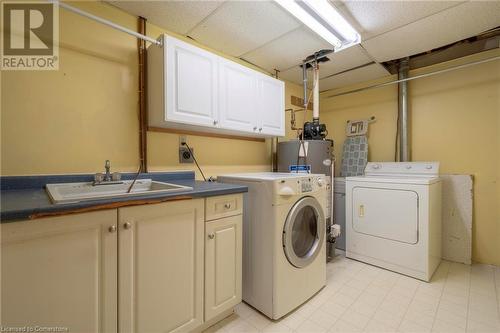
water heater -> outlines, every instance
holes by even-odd
[[[282,142],[278,143],[278,172],[302,172],[307,173],[323,174],[331,177],[333,164],[332,157],[333,142],[329,140],[292,140],[290,141]]]

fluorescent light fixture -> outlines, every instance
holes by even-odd
[[[359,34],[340,14],[327,0],[274,0],[281,6],[293,15],[304,24],[330,44],[334,46],[335,50],[343,49],[361,42],[361,38]]]

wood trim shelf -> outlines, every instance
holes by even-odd
[[[260,142],[265,142],[264,138],[251,137],[234,135],[214,133],[203,132],[199,131],[188,130],[178,129],[167,128],[148,126],[148,131],[155,132],[160,132],[174,134],[181,134],[199,136],[212,137],[228,139],[232,139],[249,141]]]
[[[102,210],[115,209],[123,207],[161,203],[169,201],[175,201],[195,199],[190,195],[179,195],[181,196],[168,197],[164,198],[152,199],[140,199],[127,201],[123,201],[103,204],[97,204],[94,206],[85,207],[62,211],[57,212],[51,212],[35,213],[29,216],[29,219],[32,220],[47,217],[69,215],[95,211]]]

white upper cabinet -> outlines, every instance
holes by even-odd
[[[189,130],[264,137],[285,135],[284,121],[284,83],[271,77],[187,43],[163,34],[162,39],[163,47],[152,45],[148,48],[148,91],[149,125],[155,127],[179,128]]]
[[[260,133],[273,136],[285,136],[284,117],[284,108],[285,110],[284,101],[284,82],[262,74],[258,74],[258,95],[257,99],[258,103],[258,129]],[[281,112],[277,112],[277,110],[281,110]]]
[[[167,105],[166,110],[167,119],[176,122],[210,126],[216,125],[217,117],[217,57],[213,54],[189,44],[167,36],[165,46],[167,63],[165,76],[166,80],[165,92]]]
[[[258,128],[256,122],[257,106],[256,102],[257,96],[257,79],[254,71],[231,61],[224,59],[220,59],[219,64],[219,103],[220,123],[222,127],[245,132],[256,132]]]

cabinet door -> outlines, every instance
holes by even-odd
[[[219,107],[221,127],[226,129],[249,132],[256,132],[258,128],[257,123],[257,78],[255,72],[243,66],[228,60],[220,58],[219,63]]]
[[[204,226],[204,199],[195,199],[140,206],[119,208],[119,324],[121,332],[188,332],[203,323],[203,268],[204,248],[203,244]]]
[[[205,251],[205,321],[209,320],[221,313],[233,307],[241,302],[242,280],[242,216],[238,215],[208,222],[206,224]]]
[[[258,98],[259,106],[258,108],[260,121],[260,125],[258,129],[259,133],[266,135],[279,136],[284,136],[285,132],[284,121],[285,121],[284,100],[284,82],[262,74],[258,74]]]
[[[116,230],[117,216],[116,210],[89,213],[2,224],[1,250],[2,254],[1,305],[1,327],[43,326],[67,328],[70,332],[117,332],[117,234]]]
[[[218,115],[217,112],[217,89],[218,59],[216,55],[174,38],[166,36],[165,40],[166,46],[166,63],[164,76],[166,79],[165,91],[166,99],[166,111],[167,121],[179,122],[181,123],[214,127],[217,126]]]

